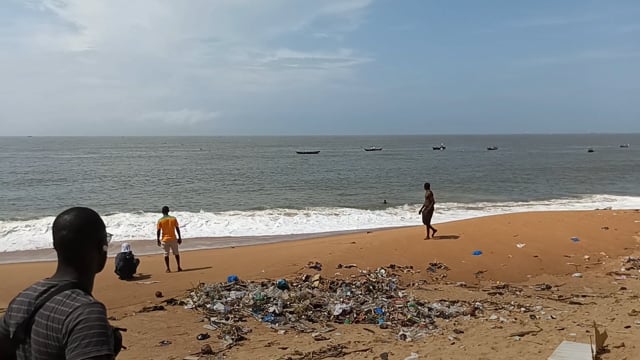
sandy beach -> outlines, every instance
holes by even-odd
[[[283,335],[254,320],[245,324],[253,330],[242,343],[222,353],[228,359],[299,359],[294,351],[311,352],[329,344],[344,344],[349,350],[361,350],[345,355],[344,359],[372,359],[376,358],[403,359],[414,352],[427,359],[546,359],[563,339],[589,343],[593,321],[608,331],[607,352],[601,355],[601,359],[638,359],[637,338],[640,331],[640,315],[632,310],[640,310],[638,269],[620,274],[622,258],[640,255],[640,210],[600,210],[594,211],[521,213],[478,218],[436,225],[439,231],[435,240],[424,240],[424,227],[372,231],[279,243],[183,252],[184,272],[165,274],[161,255],[142,256],[138,281],[119,281],[113,273],[113,259],[97,278],[93,295],[107,306],[114,324],[128,329],[124,340],[128,349],[122,352],[118,359],[182,359],[208,342],[214,350],[223,347],[213,331],[209,340],[198,341],[195,336],[203,331],[200,313],[178,306],[167,306],[165,311],[139,313],[143,306],[158,304],[170,297],[183,298],[187,290],[201,282],[210,283],[223,282],[232,273],[244,280],[295,279],[304,274],[320,274],[325,278],[348,278],[362,270],[391,265],[413,266],[416,272],[402,276],[402,284],[417,298],[427,300],[467,300],[525,304],[545,309],[534,317],[527,313],[490,311],[468,320],[454,319],[437,323],[443,332],[410,342],[396,340],[397,331],[369,325],[334,324],[336,330],[327,334],[328,340],[319,343],[306,334],[287,333]],[[55,262],[0,264],[0,308],[5,308],[13,296],[32,283],[53,273]],[[436,280],[425,269],[431,261],[447,264],[446,277]],[[505,283],[522,291],[490,291],[494,287]],[[322,264],[322,271],[304,268],[312,260]],[[532,329],[541,330],[518,338],[508,335]],[[532,285],[543,283],[551,285],[546,291],[535,290]],[[338,264],[357,264],[357,268],[337,270]],[[160,340],[171,340],[171,345],[159,346]],[[164,299],[155,298],[155,291],[162,291]],[[494,312],[501,320],[490,320]],[[471,255],[476,250],[483,252],[480,256]]]

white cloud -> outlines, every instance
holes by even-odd
[[[180,110],[172,111],[160,111],[143,114],[139,119],[144,122],[151,123],[160,123],[163,125],[185,125],[189,126],[204,122],[209,122],[219,117],[219,112],[210,112],[198,110],[184,109]]]
[[[286,67],[327,69],[353,66],[367,62],[372,60],[369,58],[355,55],[351,49],[341,49],[333,53],[313,52],[303,52],[287,49],[280,49],[260,59],[259,62],[263,65],[276,68]]]
[[[550,56],[545,56],[529,58],[521,62],[522,65],[527,66],[554,65],[571,64],[583,62],[604,61],[609,61],[636,58],[640,57],[640,51],[636,50],[604,49],[596,49],[592,50],[582,51],[571,53],[561,54]]]
[[[510,27],[523,28],[552,27],[556,27],[579,24],[583,24],[593,22],[602,18],[598,15],[559,15],[557,16],[535,17],[516,20],[506,24]]]
[[[289,93],[309,89],[315,90],[351,79],[357,66],[372,61],[371,57],[336,40],[335,34],[346,35],[362,24],[371,0],[337,0],[315,1],[281,0],[196,0],[184,1],[162,0],[113,0],[107,1],[75,0],[31,0],[19,11],[23,14],[0,26],[0,125],[12,119],[14,125],[36,129],[42,121],[57,122],[57,129],[64,129],[65,124],[121,120],[163,114],[167,122],[206,123],[208,118],[220,111],[227,115],[245,109],[247,101],[257,93],[284,101]],[[304,34],[311,41],[318,32],[333,36],[299,47],[290,37]],[[167,113],[166,109],[184,109]]]

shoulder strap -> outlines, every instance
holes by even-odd
[[[29,316],[19,323],[11,337],[11,343],[15,350],[26,341],[26,339],[30,337],[31,329],[33,325],[36,315],[42,307],[54,297],[66,291],[79,288],[77,282],[65,282],[49,291],[47,294],[38,300]]]

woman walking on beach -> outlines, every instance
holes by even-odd
[[[429,232],[431,228],[432,232],[431,236],[435,236],[437,229],[431,225],[431,221],[434,211],[435,200],[432,192],[430,189],[430,183],[426,182],[424,185],[425,195],[425,200],[423,205],[420,209],[418,213],[422,215],[422,221],[426,228],[426,235],[425,240],[431,238]]]

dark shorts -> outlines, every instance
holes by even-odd
[[[434,208],[432,207],[431,209],[423,211],[422,214],[422,221],[424,225],[430,225],[432,217],[434,212]]]

